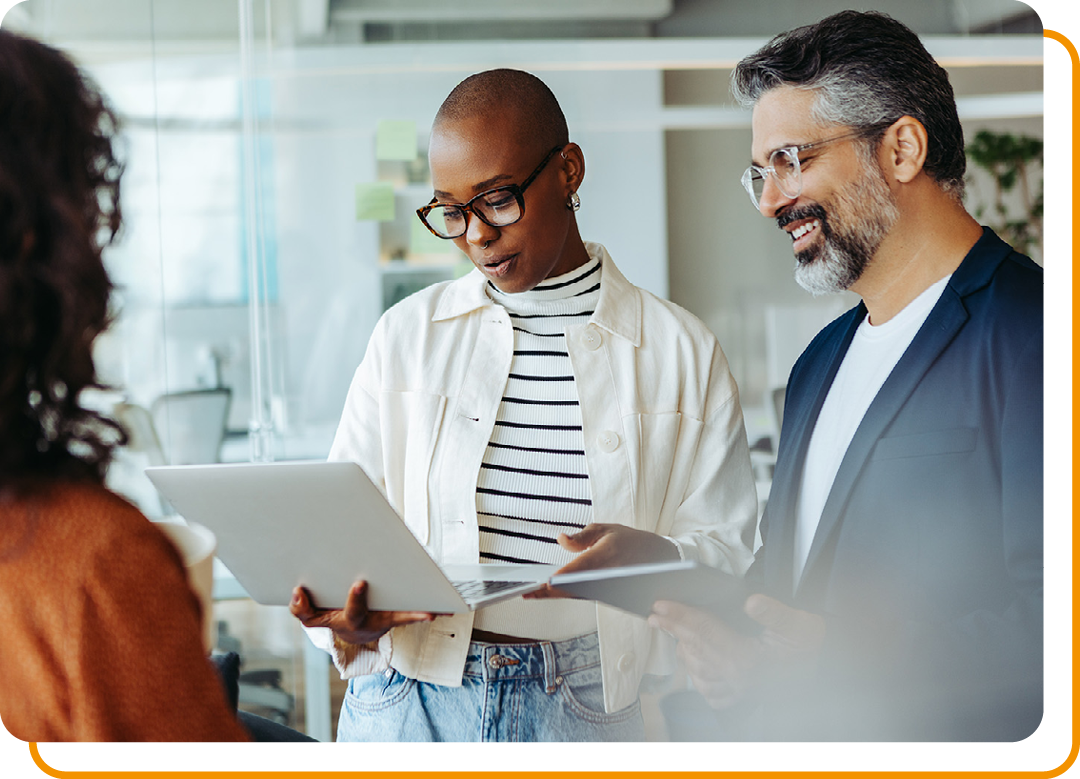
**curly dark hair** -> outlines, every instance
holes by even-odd
[[[43,478],[89,478],[101,483],[115,448],[126,440],[118,424],[81,405],[81,395],[87,388],[102,389],[92,361],[92,341],[108,326],[111,284],[102,260],[102,250],[114,241],[122,223],[119,196],[122,165],[113,150],[119,120],[96,85],[59,51],[33,40],[0,29],[0,367],[0,488]]]

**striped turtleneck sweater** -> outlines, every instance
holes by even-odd
[[[584,448],[581,412],[565,335],[567,327],[587,323],[600,297],[601,262],[596,258],[567,274],[545,280],[531,290],[515,294],[502,293],[489,281],[487,294],[508,311],[514,330],[514,350],[509,376],[478,478],[476,498],[481,562],[568,563],[574,555],[555,543],[559,533],[573,534],[591,522],[592,508]],[[478,628],[533,639],[559,640],[595,631],[595,609],[593,603],[562,600],[525,601],[519,598],[478,611],[474,625]]]

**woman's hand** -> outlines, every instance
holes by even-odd
[[[658,534],[617,524],[591,523],[574,535],[560,534],[557,539],[558,544],[569,551],[580,553],[556,573],[565,573],[600,568],[605,568],[652,562],[675,561],[681,559],[678,550],[672,542]],[[533,599],[570,596],[548,585],[523,597]]]
[[[418,622],[433,620],[437,615],[432,613],[414,612],[369,611],[367,607],[366,598],[367,582],[359,579],[350,589],[344,609],[321,609],[314,606],[307,591],[301,587],[295,587],[289,607],[290,612],[306,627],[322,627],[331,629],[338,639],[348,644],[358,645],[369,644],[376,641],[393,627]]]

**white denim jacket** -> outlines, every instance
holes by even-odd
[[[588,324],[567,328],[567,342],[580,401],[594,522],[623,524],[673,538],[685,559],[697,560],[741,575],[750,563],[756,516],[756,496],[737,388],[715,337],[692,314],[627,282],[601,244],[586,243],[590,256],[602,258],[600,299]],[[448,563],[477,563],[479,538],[475,491],[480,468],[508,377],[514,342],[510,316],[485,293],[486,278],[476,269],[463,278],[425,288],[392,308],[379,320],[352,383],[329,459],[357,461],[382,489],[407,526],[437,560]],[[460,686],[474,615],[464,613],[394,629],[379,642],[378,651],[365,651],[346,664],[327,629],[308,630],[314,643],[331,653],[343,678],[384,670],[389,665],[411,678],[447,686]],[[670,673],[674,667],[673,642],[627,612],[597,605],[597,617],[606,711],[614,712],[635,702],[643,673]]]

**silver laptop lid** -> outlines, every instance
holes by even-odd
[[[148,477],[184,518],[205,525],[218,536],[218,556],[256,602],[269,605],[288,605],[294,585],[306,586],[317,607],[342,608],[352,582],[361,578],[368,580],[368,606],[374,610],[428,611],[438,613],[457,613],[470,610],[453,586],[356,463],[307,461],[151,467],[146,470]]]

